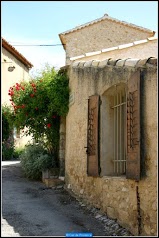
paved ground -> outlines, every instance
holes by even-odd
[[[24,176],[19,162],[6,162],[2,161],[2,208],[1,237],[31,236],[67,236],[67,233],[77,232],[80,237],[84,236],[84,233],[92,233],[93,236],[132,236],[127,230],[122,228],[114,221],[103,215],[95,208],[87,207],[80,201],[63,188],[56,187],[54,188],[47,188],[43,183],[26,179]]]

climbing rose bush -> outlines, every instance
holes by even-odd
[[[59,136],[60,116],[66,116],[68,111],[69,92],[68,79],[66,73],[62,71],[57,71],[47,65],[41,72],[39,75],[33,78],[28,82],[23,81],[12,86],[9,90],[8,94],[10,97],[11,104],[14,110],[14,115],[15,119],[14,122],[15,126],[23,131],[27,135],[32,135],[36,141],[43,141],[47,148],[49,152],[53,154],[58,153],[59,140]]]

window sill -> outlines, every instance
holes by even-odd
[[[105,180],[113,180],[111,179],[120,180],[126,180],[126,176],[124,175],[120,175],[122,176],[101,176],[101,178],[103,178]]]

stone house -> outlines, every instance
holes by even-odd
[[[1,99],[1,103],[4,104],[11,105],[10,98],[8,94],[9,88],[14,85],[14,84],[24,80],[28,80],[30,79],[29,70],[34,66],[20,53],[10,44],[3,38],[1,40],[2,47],[1,56],[1,92],[2,94]],[[21,146],[31,139],[31,137],[27,137],[25,136],[21,137],[21,134],[15,130],[14,136],[15,140],[15,145],[17,146]]]
[[[63,166],[63,175],[65,175],[65,182],[67,187],[72,189],[75,193],[89,203],[100,209],[111,218],[117,220],[121,226],[128,228],[135,235],[152,236],[156,236],[157,232],[157,109],[157,38],[154,37],[154,32],[150,30],[117,20],[106,15],[104,17],[62,33],[59,35],[66,51],[66,66],[61,70],[67,70],[69,78],[70,94],[69,111],[67,117],[62,119],[60,131],[60,159]]]

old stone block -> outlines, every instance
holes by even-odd
[[[151,231],[150,225],[144,225],[144,229],[146,234],[149,235],[150,235]]]
[[[116,210],[112,207],[107,207],[107,214],[109,218],[116,219],[117,218],[117,214]]]
[[[42,180],[47,179],[50,177],[50,171],[47,169],[48,170],[42,171]]]
[[[84,189],[81,189],[80,192],[80,194],[83,194],[84,193]]]
[[[119,215],[119,220],[123,222],[123,223],[127,223],[128,225],[129,221],[129,215],[127,211],[120,210]]]
[[[152,212],[152,210],[150,216],[150,221],[152,224],[156,224],[157,222],[157,212],[155,211]]]
[[[122,190],[123,192],[127,192],[129,190],[125,187],[123,187]]]
[[[63,183],[65,182],[59,179],[49,178],[51,179],[44,179],[43,181],[47,187],[52,187],[61,185],[65,184]]]
[[[157,202],[155,202],[157,201],[153,202],[152,207],[152,208],[155,212],[157,209]]]

